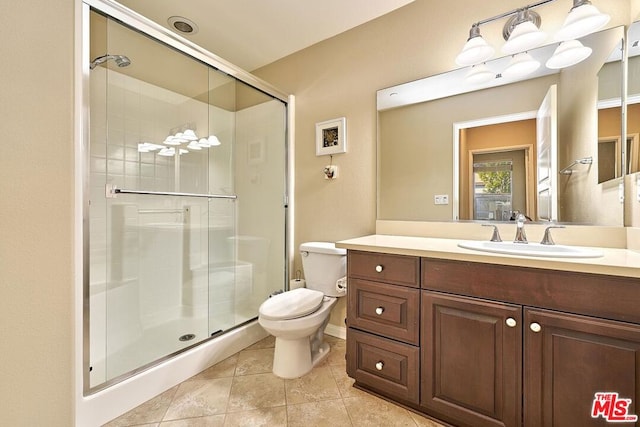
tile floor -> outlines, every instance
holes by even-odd
[[[271,373],[273,355],[274,337],[269,337],[200,373],[105,425],[105,427],[151,426],[174,427],[289,426],[315,427],[324,426],[338,427],[355,426],[399,426],[442,427],[441,425],[419,415],[352,387],[353,381],[345,373],[345,341],[331,336],[325,336],[332,349],[327,359],[308,374],[298,379],[286,380],[277,377]]]

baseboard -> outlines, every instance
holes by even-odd
[[[332,324],[328,324],[325,329],[325,334],[346,340],[346,327],[337,326]]]

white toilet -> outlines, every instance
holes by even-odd
[[[346,250],[337,248],[333,243],[321,242],[310,242],[301,244],[300,249],[307,288],[296,289],[273,296],[264,302],[259,309],[259,323],[267,332],[276,337],[273,365],[273,373],[280,378],[296,378],[304,375],[329,354],[329,345],[323,341],[324,330],[329,320],[329,315],[338,298],[347,294],[344,285],[338,289],[337,280],[341,279],[341,286],[346,275]]]

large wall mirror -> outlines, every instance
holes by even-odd
[[[625,39],[625,27],[619,26],[582,37],[581,42],[593,50],[589,58],[576,65],[560,70],[547,69],[544,64],[554,51],[556,45],[544,46],[529,52],[542,64],[537,72],[523,79],[507,79],[495,71],[496,78],[482,85],[465,82],[466,70],[460,69],[378,91],[378,219],[427,221],[468,220],[508,221],[517,210],[535,221],[624,226],[623,175],[637,169],[639,155],[632,136],[639,129],[630,124],[627,132],[621,122],[624,106],[623,86],[624,66],[622,47]],[[499,58],[486,63],[491,70],[502,70],[509,58]],[[625,133],[630,137],[627,144],[621,136]]]
[[[636,21],[630,27],[628,33],[628,70],[627,87],[628,91],[627,100],[627,154],[626,167],[629,174],[640,172],[640,143],[639,139],[640,131],[640,21]]]

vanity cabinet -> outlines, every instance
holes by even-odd
[[[410,261],[421,260],[417,269],[419,280],[395,282],[393,276],[381,279],[369,272],[385,260],[383,255],[350,250],[347,319],[347,371],[359,387],[368,389],[413,409],[460,427],[505,426],[548,427],[609,425],[603,403],[596,418],[591,416],[596,393],[617,393],[620,399],[630,399],[627,414],[640,416],[640,279],[604,275],[405,256],[405,268],[410,267],[409,277],[417,272]],[[387,319],[377,319],[376,309],[386,304],[390,308]],[[369,262],[363,271],[362,260]]]
[[[428,291],[422,291],[423,316],[422,321],[422,367],[421,384],[422,396],[420,405],[427,413],[458,424],[478,427],[487,426],[520,426],[521,414],[522,335],[520,331],[522,320],[522,308],[517,305],[500,303]]]
[[[620,398],[633,399],[628,413],[640,415],[640,326],[576,315],[529,308],[524,311],[525,361],[524,392],[525,397],[524,418],[526,426],[602,426],[608,424],[603,417],[595,418],[590,417],[595,392],[617,392]],[[638,423],[628,423],[622,425],[638,425]]]
[[[413,257],[349,251],[347,263],[348,274],[347,317],[347,373],[360,384],[399,401],[409,404],[419,404],[419,339],[420,297],[419,280],[420,258]]]

